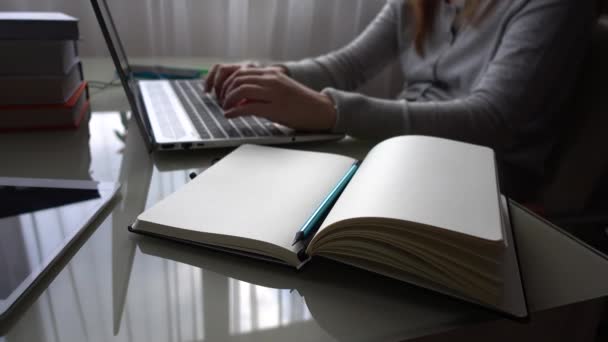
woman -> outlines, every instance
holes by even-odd
[[[544,163],[555,139],[559,115],[573,87],[593,17],[594,3],[590,0],[389,0],[375,19],[360,36],[343,49],[321,57],[266,68],[238,65],[215,65],[206,82],[207,91],[214,90],[230,118],[251,113],[300,130],[329,130],[363,138],[384,138],[407,134],[431,135],[489,146],[497,152],[506,186],[513,192],[516,184],[531,183],[543,174]],[[406,79],[403,91],[396,100],[379,99],[352,92],[396,59],[399,60]]]

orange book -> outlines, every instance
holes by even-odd
[[[57,104],[9,105],[0,106],[0,132],[14,131],[45,130],[73,129],[78,127],[89,111],[90,106],[89,101],[87,82],[83,82],[65,103]]]

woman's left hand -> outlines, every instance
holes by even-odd
[[[271,121],[299,130],[310,131],[316,131],[329,130],[334,126],[337,114],[333,102],[328,96],[315,91],[297,82],[275,67],[271,68],[262,68],[239,71],[228,80],[222,92],[224,96],[222,103],[227,119],[245,115],[253,115],[266,118]]]

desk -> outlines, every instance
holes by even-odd
[[[139,213],[185,183],[191,170],[199,172],[211,165],[212,160],[227,153],[229,149],[147,154],[136,123],[129,119],[125,126],[118,112],[97,112],[78,131],[0,135],[0,176],[93,179],[103,181],[118,181],[122,184],[121,195],[42,281],[10,319],[0,325],[0,341],[386,341],[417,339],[424,341],[449,341],[465,337],[486,340],[542,339],[547,340],[589,340],[608,291],[608,261],[566,236],[560,231],[513,203],[511,208],[527,294],[532,314],[531,324],[523,325],[503,319],[474,306],[395,281],[320,259],[309,265],[300,273],[288,268],[131,234],[125,229]],[[341,153],[362,158],[373,143],[347,139],[339,142],[294,146],[298,148]],[[104,101],[94,97],[94,110],[123,104],[119,88],[104,94]],[[106,65],[111,75],[110,61],[99,60],[90,64]],[[118,138],[126,133],[125,143]]]

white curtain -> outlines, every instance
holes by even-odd
[[[109,4],[125,48],[130,56],[201,56],[231,59],[256,59],[293,60],[322,54],[343,46],[359,34],[376,15],[386,0],[107,0]],[[1,0],[0,10],[50,10],[61,11],[80,18],[80,29],[82,38],[80,54],[84,56],[108,54],[92,10],[89,0]],[[398,77],[388,77],[389,71],[369,88],[376,94],[394,93]]]
[[[197,55],[234,58],[257,58],[290,59],[319,54],[336,48],[346,43],[363,30],[380,9],[385,0],[141,0],[137,1],[109,0],[117,24],[130,53],[138,55]]]

